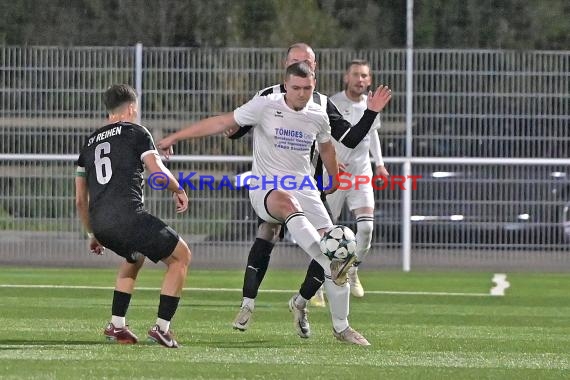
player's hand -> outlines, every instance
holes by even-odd
[[[225,129],[223,133],[225,137],[229,137],[228,138],[235,134],[240,128],[239,126],[230,126]]]
[[[164,159],[169,159],[172,154],[173,154],[173,150],[172,146],[177,142],[175,138],[169,136],[169,137],[164,138],[158,142],[157,147],[162,155],[166,158]]]
[[[95,237],[91,237],[89,243],[89,248],[90,252],[95,254],[98,255],[103,255],[105,250],[105,247],[101,245]]]
[[[333,193],[336,192],[340,184],[339,177],[338,173],[337,175],[328,177],[332,179],[332,183],[331,183],[329,188],[323,191],[323,192],[325,195],[325,196]]]
[[[390,175],[388,171],[385,166],[381,165],[377,165],[375,169],[375,176],[382,176],[388,178]]]
[[[338,165],[338,169],[339,173],[346,172],[346,170],[349,164],[341,163],[339,161]]]
[[[392,93],[388,86],[380,85],[373,94],[370,90],[369,92],[367,102],[367,108],[372,111],[378,112],[382,111],[391,99]]]
[[[179,193],[173,193],[173,198],[175,202],[176,206],[176,211],[177,213],[181,213],[187,210],[189,204],[189,200],[185,191],[183,191]]]
[[[375,177],[376,181],[383,184],[388,181],[388,179],[390,175],[387,169],[382,165],[377,165],[375,169]]]

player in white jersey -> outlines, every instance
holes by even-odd
[[[315,87],[315,74],[305,62],[299,62],[287,67],[285,79],[286,93],[254,98],[233,112],[203,120],[171,135],[160,141],[158,146],[166,155],[170,154],[170,149],[178,140],[218,134],[237,125],[254,125],[254,152],[253,175],[257,176],[250,184],[250,198],[256,213],[270,223],[285,223],[295,240],[325,271],[325,288],[329,301],[333,325],[333,334],[340,339],[351,336],[351,343],[362,345],[370,344],[363,336],[351,328],[348,323],[349,301],[349,288],[347,282],[347,272],[354,259],[343,262],[332,262],[321,253],[319,246],[320,237],[332,223],[319,199],[320,195],[316,187],[312,188],[309,157],[312,143],[316,138],[325,168],[334,176],[339,172],[334,147],[330,139],[330,129],[326,113],[309,102]],[[296,181],[309,179],[309,185],[301,190],[299,185],[295,191],[284,189],[282,178],[292,176]],[[311,221],[320,227],[319,223],[326,227],[318,231]],[[310,214],[304,215],[304,206]]]
[[[344,166],[343,181],[343,188],[326,196],[334,221],[338,220],[345,202],[357,221],[357,247],[356,251],[357,259],[354,266],[350,269],[348,278],[352,295],[356,297],[363,297],[364,291],[358,276],[358,266],[365,258],[369,251],[372,237],[374,208],[375,204],[371,179],[373,175],[369,152],[371,153],[375,164],[375,175],[387,177],[389,174],[383,163],[381,148],[377,130],[380,128],[380,116],[377,116],[373,126],[365,138],[353,149],[349,149],[333,140],[335,146],[339,163]],[[360,119],[366,109],[368,89],[371,83],[371,74],[368,62],[363,60],[354,60],[349,63],[344,78],[345,90],[330,97],[346,120],[354,124]],[[357,176],[365,176],[371,180],[365,183],[356,183]],[[351,185],[346,190],[344,180],[351,180]]]
[[[318,105],[308,102],[302,109],[294,110],[286,103],[285,94],[277,93],[262,97],[255,97],[245,105],[234,110],[235,121],[240,125],[255,125],[253,137],[254,154],[251,179],[249,185],[249,196],[255,211],[264,221],[281,224],[283,220],[271,215],[264,204],[269,192],[279,188],[289,190],[298,201],[311,224],[318,230],[332,227],[332,223],[320,198],[316,181],[311,175],[310,151],[315,140],[330,155],[328,164],[335,163],[331,168],[337,172],[336,156],[331,149],[332,145],[328,117]]]
[[[248,255],[244,276],[241,307],[234,320],[233,327],[241,331],[247,330],[252,320],[256,297],[267,270],[274,245],[283,231],[280,224],[266,222],[260,219],[257,235]],[[383,109],[389,99],[390,89],[384,86],[379,86],[375,92],[368,99],[367,108],[359,121],[355,124],[344,119],[332,101],[326,96],[315,91],[313,95],[313,102],[320,105],[326,110],[331,128],[331,134],[334,139],[348,148],[355,148],[362,139],[366,137],[379,111]],[[324,273],[321,266],[313,260],[308,266],[304,280],[298,292],[291,298],[289,308],[293,312],[294,324],[300,337],[308,338],[311,333],[307,310],[307,302],[310,298],[313,305],[325,307],[324,295],[321,288],[324,281]],[[285,67],[297,62],[306,62],[314,72],[317,66],[315,54],[312,48],[304,43],[296,43],[289,47],[284,63]],[[265,96],[272,94],[285,92],[284,84],[278,84],[259,91],[255,96]],[[316,149],[312,158],[315,169],[315,177],[322,177],[322,163]],[[226,134],[233,139],[244,136],[252,126],[242,127]],[[343,335],[340,340],[351,340],[351,335]],[[326,197],[321,193],[321,199],[326,207]],[[320,290],[320,298],[312,297]]]

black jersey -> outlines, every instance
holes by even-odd
[[[148,154],[158,154],[151,135],[147,129],[139,125],[126,122],[119,122],[101,127],[90,135],[79,156],[77,168],[78,174],[85,173],[87,181],[90,200],[89,205],[90,217],[103,221],[97,215],[110,219],[113,215],[120,216],[126,212],[139,210],[143,209],[143,188],[142,190],[144,168],[142,159]]]

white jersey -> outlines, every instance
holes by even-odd
[[[339,163],[349,164],[345,171],[355,175],[362,174],[372,175],[371,167],[370,154],[371,138],[377,138],[377,136],[371,136],[371,134],[376,134],[381,125],[379,114],[374,121],[374,123],[366,136],[355,148],[351,149],[335,141],[333,141]],[[367,95],[362,95],[360,102],[355,102],[348,98],[344,91],[332,95],[330,98],[334,103],[343,117],[354,126],[362,117],[367,107]]]
[[[315,186],[314,180],[310,176],[311,171],[310,154],[313,142],[325,143],[331,140],[331,131],[327,114],[323,107],[309,101],[305,108],[299,111],[295,111],[286,104],[283,93],[273,93],[266,96],[256,96],[248,102],[234,110],[234,120],[241,126],[254,125],[253,142],[253,152],[252,179],[251,186],[261,186],[260,180],[255,180],[263,178],[269,180],[275,177],[279,180],[284,177],[290,178],[295,177],[295,182],[304,181],[310,178]]]

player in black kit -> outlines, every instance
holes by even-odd
[[[162,284],[156,324],[148,331],[148,337],[165,347],[177,348],[178,344],[169,330],[171,320],[177,309],[192,254],[187,245],[173,229],[144,209],[142,188],[144,167],[151,173],[163,173],[162,182],[168,181],[168,190],[172,191],[178,214],[188,209],[188,197],[170,171],[163,165],[150,133],[145,127],[134,123],[137,118],[137,97],[133,88],[127,85],[113,85],[104,93],[104,101],[108,114],[109,124],[100,128],[90,135],[79,156],[77,164],[76,187],[76,204],[81,221],[90,239],[89,245],[92,253],[102,254],[106,247],[125,258],[119,269],[113,299],[111,320],[104,331],[106,338],[112,341],[130,344],[137,343],[138,339],[128,327],[125,318],[138,273],[146,257],[154,262],[163,261],[168,267]]]

